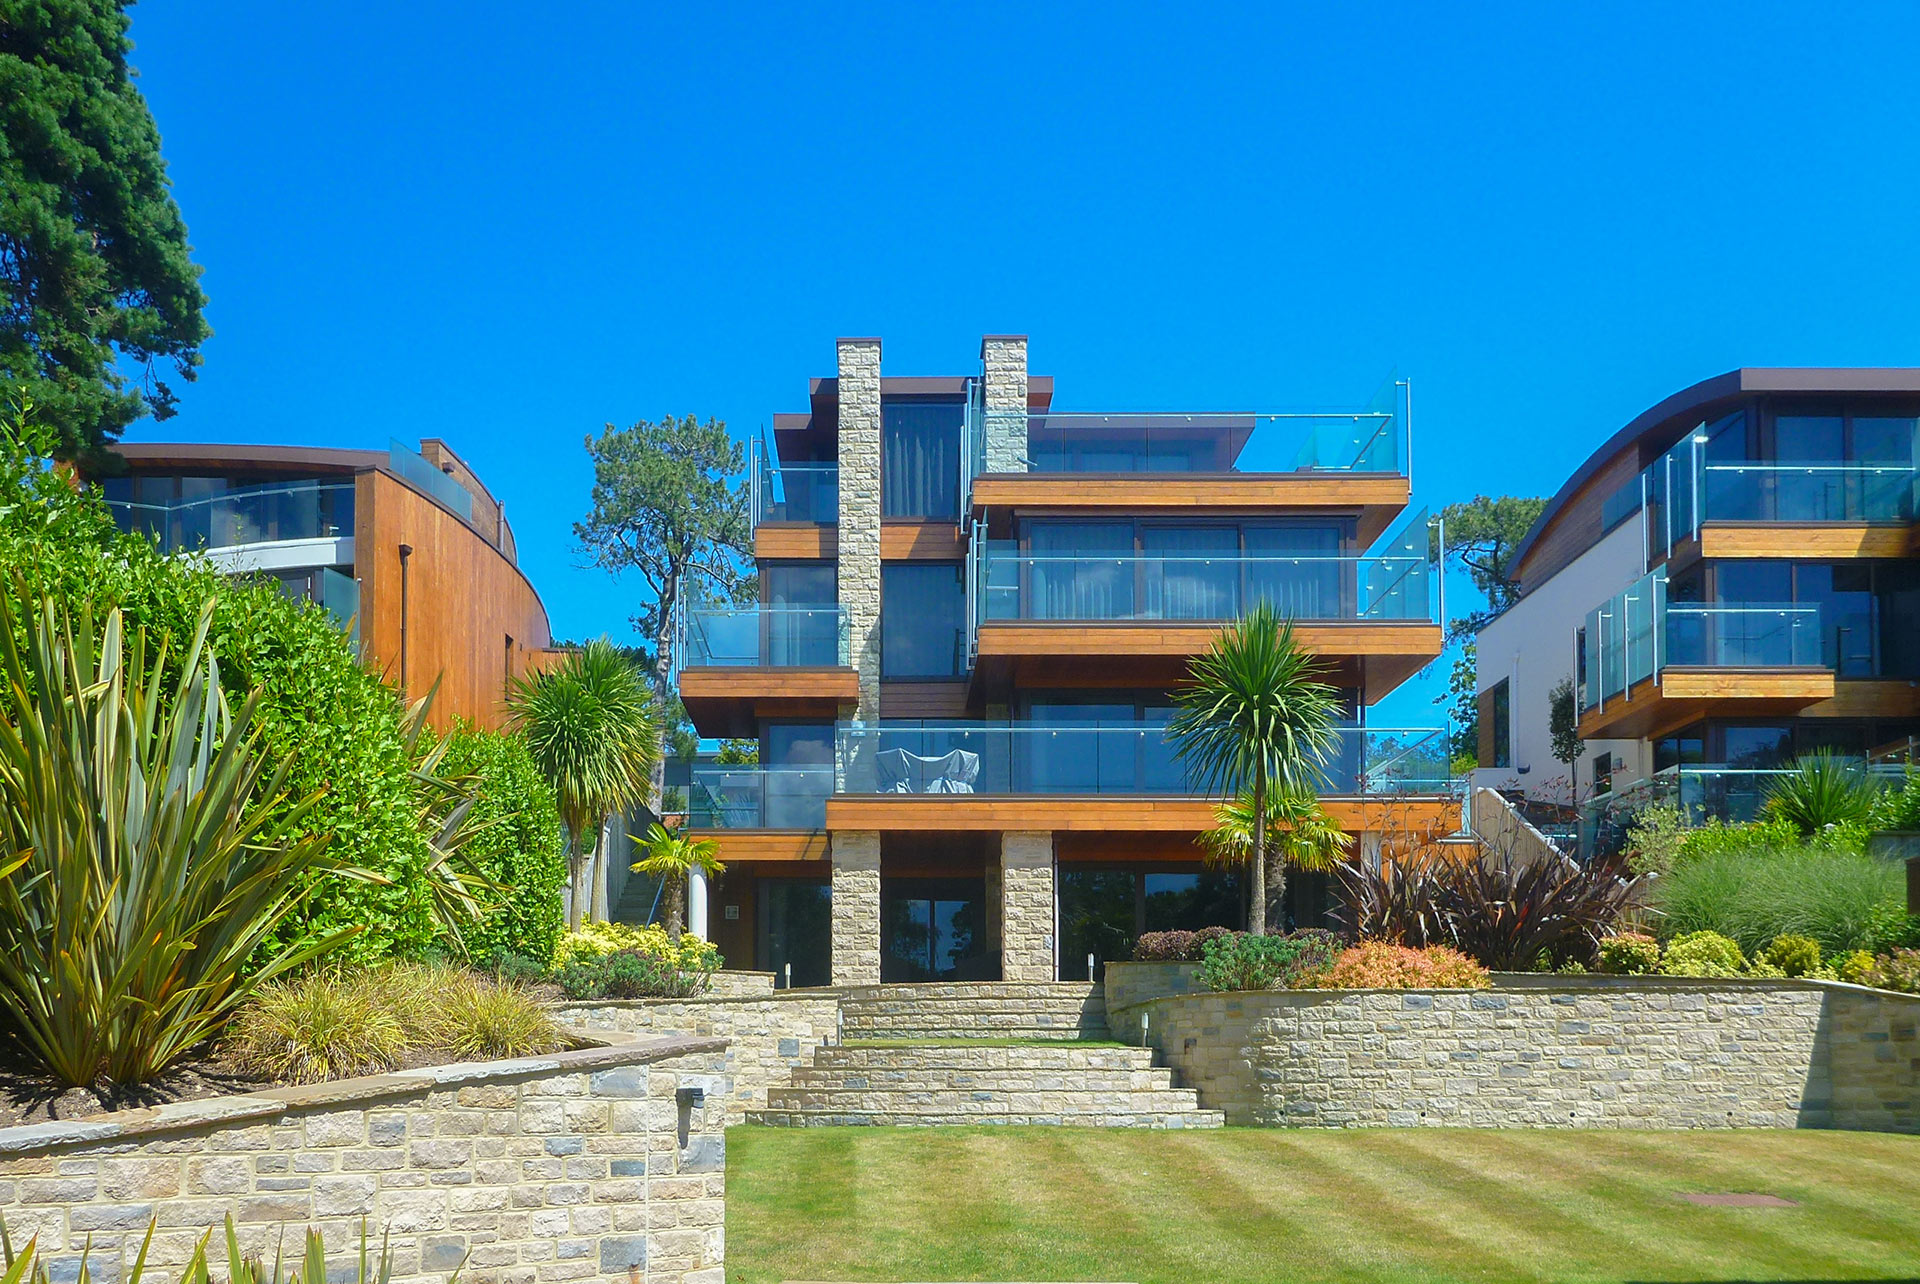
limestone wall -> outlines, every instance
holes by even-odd
[[[200,1237],[232,1215],[243,1248],[270,1257],[283,1237],[291,1253],[309,1224],[321,1230],[339,1267],[357,1259],[364,1217],[375,1253],[388,1235],[396,1284],[444,1280],[456,1267],[473,1284],[530,1284],[601,1279],[659,1284],[719,1284],[723,1277],[724,1127],[728,1094],[720,1040],[647,1040],[608,1033],[610,1046],[522,1060],[445,1067],[127,1111],[60,1123],[0,1129],[0,1214],[16,1247],[35,1236],[54,1281],[75,1279],[82,1247],[90,1240],[89,1271],[104,1284],[118,1280],[153,1222],[148,1279],[174,1280]]]
[[[1180,1084],[1197,1089],[1201,1106],[1224,1110],[1229,1123],[1301,1126],[1407,1125],[1637,1127],[1827,1126],[1920,1132],[1920,1043],[1914,1034],[1920,999],[1830,983],[1716,981],[1670,978],[1539,978],[1508,982],[1491,991],[1294,991],[1174,995],[1124,1007],[1109,1000],[1109,1024],[1124,1041],[1146,1037]]]
[[[747,1112],[766,1108],[768,1087],[789,1083],[793,1069],[811,1064],[815,1048],[838,1040],[840,992],[803,989],[756,997],[586,1002],[562,1006],[558,1014],[571,1024],[646,1034],[721,1038],[727,1041],[722,1068],[731,1085],[724,1105],[727,1125],[742,1122]]]

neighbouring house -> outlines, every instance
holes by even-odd
[[[1583,748],[1577,771],[1583,845],[1590,851],[1618,844],[1624,819],[1651,800],[1673,801],[1697,819],[1750,820],[1772,780],[1800,755],[1821,748],[1864,758],[1901,758],[1920,727],[1920,556],[1916,556],[1916,435],[1920,433],[1920,369],[1739,369],[1668,396],[1613,435],[1561,487],[1515,552],[1521,598],[1478,637],[1481,763],[1473,782],[1550,801],[1565,798],[1567,770],[1554,761],[1548,733],[1550,691],[1562,679],[1573,680]]]
[[[533,585],[517,564],[514,538],[499,501],[443,442],[427,438],[416,451],[396,441],[386,450],[200,444],[123,443],[114,448],[127,467],[123,473],[97,479],[121,528],[149,533],[168,552],[203,556],[225,571],[272,575],[289,595],[324,605],[356,639],[363,659],[414,699],[439,684],[432,715],[441,727],[458,718],[497,727],[506,683],[540,665],[552,654],[548,615]]]
[[[1442,729],[1372,727],[1367,708],[1435,658],[1443,647],[1427,514],[1412,510],[1404,384],[1355,413],[1111,413],[1056,409],[1053,379],[1029,374],[1025,336],[987,336],[978,371],[939,378],[882,375],[879,339],[839,339],[835,375],[812,380],[808,410],[774,416],[770,442],[756,445],[751,480],[758,604],[686,604],[675,625],[678,692],[702,737],[744,738],[758,746],[754,764],[695,763],[687,789],[693,832],[716,839],[728,871],[715,886],[692,889],[691,918],[735,966],[775,970],[797,985],[950,979],[1076,980],[1127,952],[1141,930],[1245,923],[1245,883],[1234,873],[1205,869],[1195,836],[1212,825],[1213,806],[1180,766],[1164,736],[1172,689],[1219,630],[1261,600],[1291,619],[1345,699],[1339,748],[1327,766],[1326,808],[1376,854],[1384,832],[1452,832],[1460,822]],[[1284,910],[1294,923],[1318,922],[1327,904],[1324,880],[1293,878]]]

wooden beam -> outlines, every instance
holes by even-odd
[[[801,560],[830,560],[837,557],[837,527],[832,525],[778,523],[765,523],[755,529],[754,536],[754,556],[758,561]]]
[[[719,845],[719,859],[732,870],[734,866],[766,863],[787,864],[806,862],[825,864],[829,861],[829,843],[827,834],[821,831],[803,831],[691,828],[687,831],[690,837],[715,840]]]
[[[1798,559],[1905,558],[1914,551],[1914,530],[1905,524],[1835,523],[1816,524],[1734,524],[1709,522],[1702,527],[1699,539],[1701,557],[1711,559]]]
[[[883,561],[900,560],[933,560],[958,561],[966,558],[968,541],[961,527],[952,522],[922,522],[887,520],[881,525],[881,557]]]

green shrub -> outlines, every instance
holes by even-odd
[[[524,1057],[557,1050],[564,1042],[558,1027],[545,1006],[522,989],[483,981],[460,986],[445,997],[440,1024],[440,1044],[461,1061]]]
[[[0,563],[21,577],[0,583],[15,608],[14,636],[24,647],[29,604],[42,596],[122,610],[127,638],[144,629],[152,637],[191,638],[206,601],[215,602],[207,641],[229,695],[253,697],[261,752],[272,768],[285,768],[283,814],[292,815],[296,800],[317,799],[297,817],[300,835],[326,836],[330,858],[379,877],[344,883],[316,871],[301,877],[296,905],[271,940],[275,947],[364,927],[342,945],[342,956],[362,960],[420,955],[437,937],[427,879],[428,846],[420,827],[402,724],[405,708],[398,695],[361,666],[350,641],[322,606],[290,600],[270,576],[226,578],[201,560],[168,558],[146,538],[117,531],[97,491],[77,491],[49,473],[15,433],[0,433]],[[165,677],[168,689],[178,681],[181,655],[174,651]],[[9,693],[0,689],[0,715],[11,714]]]
[[[1903,872],[1896,866],[1861,852],[1797,845],[1771,849],[1725,849],[1688,857],[1653,885],[1652,902],[1662,915],[1660,926],[1663,936],[1713,930],[1736,941],[1746,951],[1756,951],[1778,936],[1794,933],[1815,939],[1829,955],[1868,945],[1877,912],[1904,897]]]
[[[1841,827],[1863,833],[1875,811],[1880,790],[1859,761],[1821,750],[1799,758],[1791,772],[1774,780],[1769,789],[1765,809],[1769,817],[1791,824],[1799,835],[1810,836]]]
[[[1897,948],[1920,948],[1920,915],[1909,914],[1903,899],[1889,899],[1875,906],[1868,916],[1868,923],[1859,947],[1875,954],[1887,953]]]
[[[1876,966],[1876,957],[1866,950],[1855,950],[1849,952],[1838,961],[1835,970],[1838,979],[1855,984],[1872,984]]]
[[[1328,967],[1341,948],[1341,940],[1335,933],[1312,929],[1281,935],[1257,936],[1243,933],[1212,937],[1203,944],[1200,982],[1209,990],[1238,991],[1302,987],[1307,977]]]
[[[1872,982],[1876,987],[1907,993],[1920,993],[1920,949],[1910,949],[1900,948],[1876,959]]]
[[[564,934],[555,945],[553,967],[557,973],[575,960],[599,958],[618,952],[631,951],[672,964],[682,971],[717,971],[721,962],[716,946],[689,933],[683,933],[677,945],[663,927],[598,921],[588,921],[578,930]]]
[[[1780,819],[1765,818],[1752,822],[1731,824],[1712,819],[1684,831],[1671,867],[1677,867],[1695,859],[1718,855],[1764,855],[1771,852],[1803,846],[1803,840],[1791,823]]]
[[[468,819],[475,829],[464,853],[477,872],[499,886],[495,905],[483,919],[462,931],[471,958],[491,964],[506,954],[541,960],[551,956],[564,928],[563,890],[568,880],[555,793],[539,771],[521,736],[463,728],[450,736],[441,771],[460,780],[475,802]]]
[[[1816,971],[1821,967],[1822,956],[1820,944],[1808,936],[1796,934],[1783,934],[1772,941],[1763,952],[1764,960],[1787,977],[1804,977]]]
[[[1599,972],[1617,975],[1644,975],[1656,971],[1660,961],[1660,946],[1653,937],[1640,933],[1619,933],[1602,939],[1598,945]]]
[[[1626,853],[1630,871],[1637,875],[1668,872],[1677,861],[1690,830],[1684,813],[1676,804],[1658,803],[1647,806],[1634,814],[1627,827]]]
[[[1706,929],[1682,935],[1668,943],[1658,969],[1662,975],[1696,977],[1737,977],[1747,972],[1747,961],[1738,944],[1724,935]]]
[[[549,968],[539,959],[508,950],[477,961],[476,965],[503,984],[523,986],[533,985],[548,979]]]

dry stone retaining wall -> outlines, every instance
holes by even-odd
[[[1110,1009],[1109,1021],[1122,1039],[1146,1038],[1181,1084],[1197,1089],[1201,1106],[1224,1110],[1229,1124],[1312,1126],[1407,1125],[1637,1127],[1804,1126],[1920,1132],[1919,999],[1831,983],[1753,982],[1656,978],[1516,979],[1490,991],[1291,991],[1175,995]]]
[[[719,1284],[723,1279],[725,1048],[719,1039],[645,1040],[608,1033],[609,1046],[522,1060],[445,1067],[127,1111],[67,1122],[0,1129],[0,1213],[16,1246],[34,1236],[56,1282],[76,1279],[81,1248],[91,1240],[90,1272],[104,1284],[119,1280],[152,1222],[149,1278],[173,1280],[201,1237],[232,1215],[243,1248],[270,1256],[283,1240],[292,1252],[309,1224],[323,1231],[331,1257],[344,1267],[358,1256],[363,1218],[375,1251],[384,1234],[394,1254],[394,1284],[439,1284],[456,1268],[473,1284],[544,1284],[601,1279],[649,1284]]]

